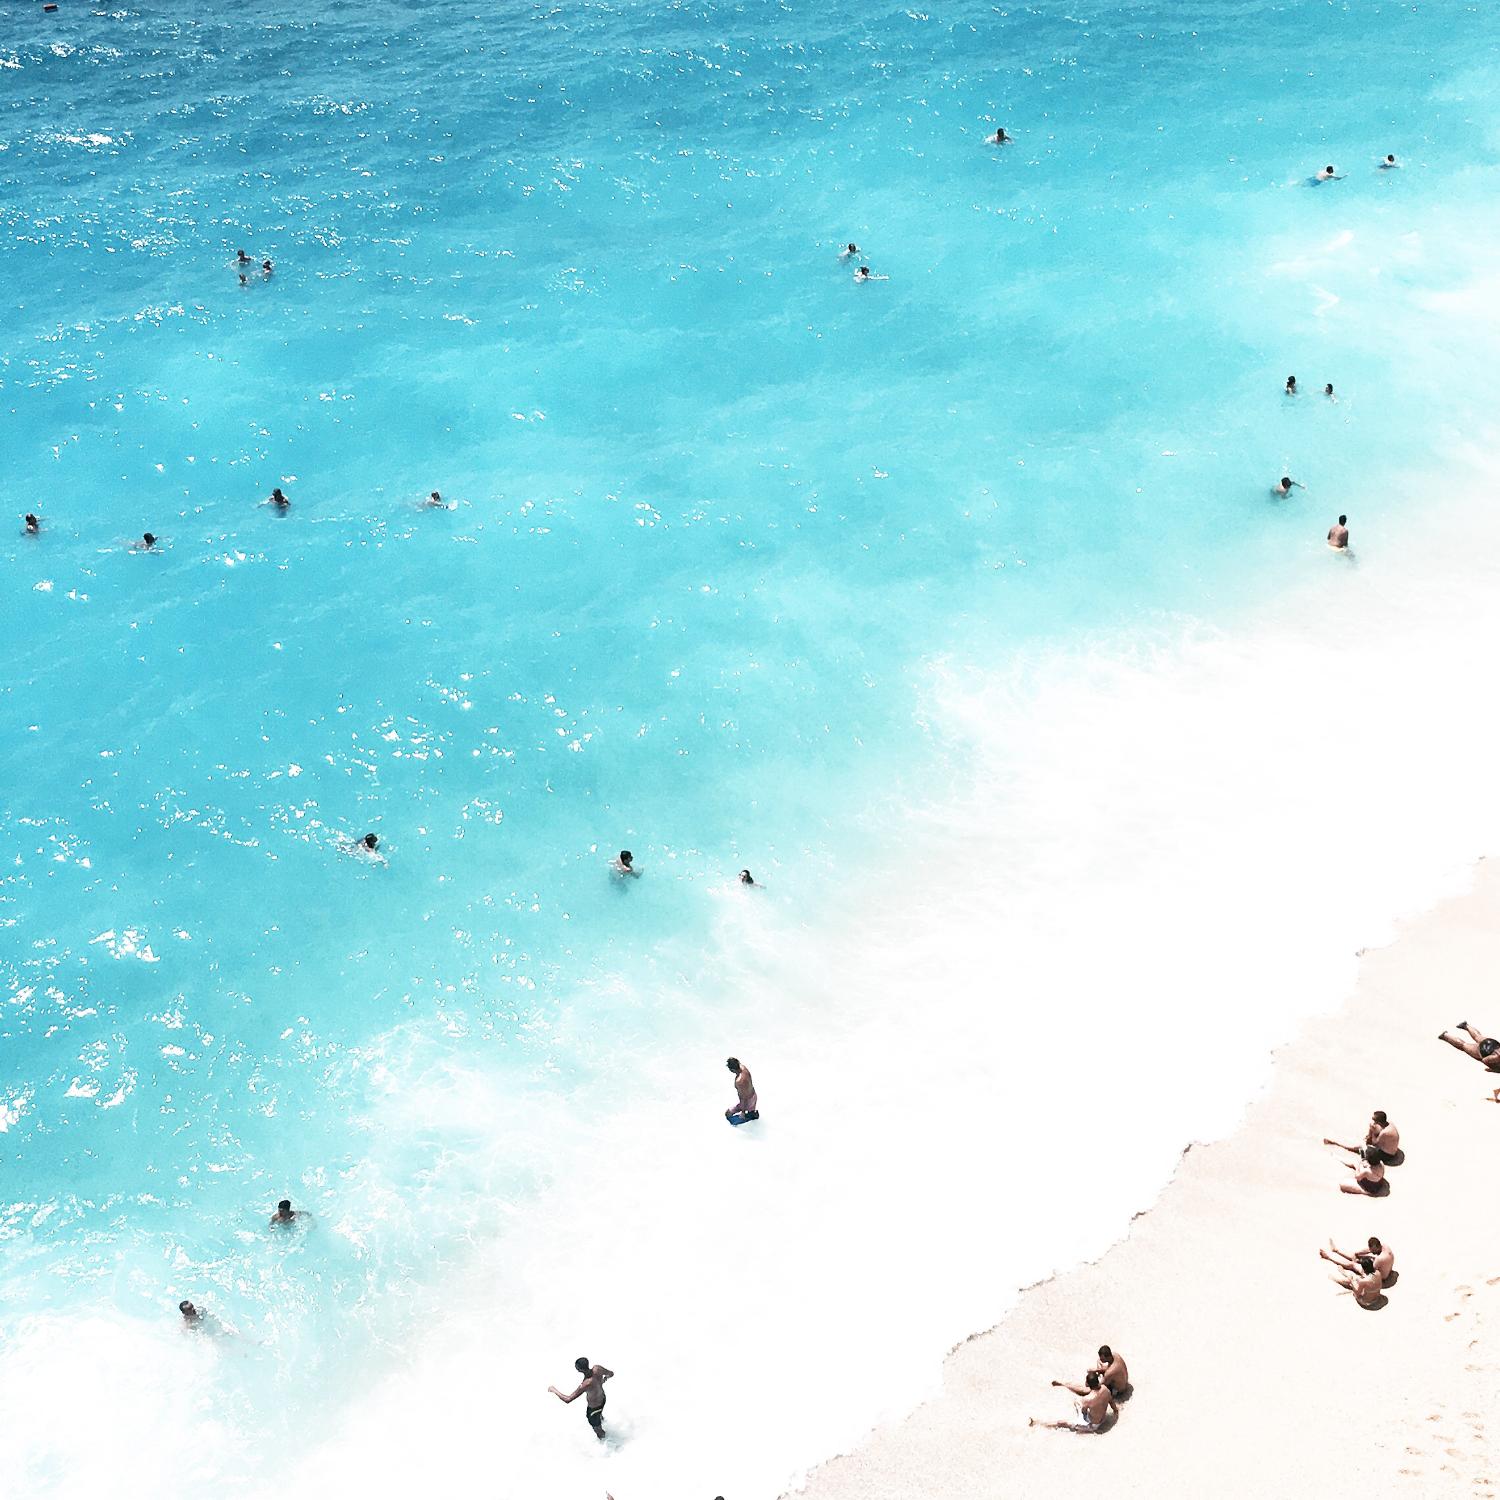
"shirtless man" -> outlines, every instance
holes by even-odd
[[[1375,1146],[1381,1153],[1383,1165],[1397,1165],[1400,1151],[1399,1129],[1389,1122],[1386,1112],[1378,1109],[1372,1113],[1371,1122],[1367,1128],[1366,1145]]]
[[[575,1362],[575,1368],[583,1378],[571,1394],[565,1395],[553,1385],[548,1387],[549,1392],[555,1395],[565,1404],[570,1404],[581,1395],[586,1398],[586,1418],[601,1442],[605,1439],[602,1416],[606,1400],[603,1385],[614,1373],[601,1365],[593,1364],[585,1357],[579,1357]]]
[[[38,516],[33,513],[27,513],[24,518],[24,526],[25,532],[29,535],[37,535],[42,527]]]
[[[1352,1293],[1361,1307],[1368,1309],[1378,1305],[1381,1298],[1381,1278],[1376,1272],[1374,1259],[1368,1255],[1359,1259],[1357,1271],[1352,1271],[1342,1276],[1331,1276],[1330,1280]]]
[[[1294,396],[1298,394],[1297,382],[1294,374],[1287,377],[1285,387],[1285,393],[1290,396]]]
[[[991,138],[991,143],[998,146],[1012,143],[1013,138],[1009,136],[1003,127],[998,127],[995,136]]]
[[[1333,164],[1329,164],[1316,174],[1316,181],[1338,180],[1338,175]]]
[[[155,549],[158,539],[155,535],[149,532],[145,532],[140,540],[131,544],[131,549],[139,551],[151,551]]]
[[[611,862],[611,869],[619,877],[639,877],[641,872],[634,867],[633,860],[633,854],[628,850],[621,850],[615,860]]]
[[[1290,494],[1292,488],[1305,488],[1302,484],[1288,476],[1283,476],[1273,488],[1273,495],[1285,496]]]
[[[1460,1037],[1456,1032],[1445,1031],[1439,1034],[1439,1038],[1478,1061],[1489,1071],[1500,1075],[1500,1041],[1485,1036],[1467,1022],[1459,1022],[1457,1030],[1468,1034]],[[1491,1096],[1496,1102],[1500,1102],[1500,1088],[1496,1088]]]
[[[1371,1236],[1367,1242],[1368,1247],[1367,1256],[1373,1260],[1375,1272],[1380,1278],[1382,1286],[1388,1283],[1394,1271],[1394,1252],[1377,1237]],[[1357,1260],[1361,1258],[1340,1250],[1330,1239],[1328,1252],[1320,1249],[1320,1256],[1347,1271],[1353,1271]]]
[[[856,258],[860,255],[859,247],[853,242],[848,242],[845,248],[840,254],[840,259],[845,261]]]
[[[306,1212],[301,1210],[294,1210],[290,1200],[284,1199],[279,1201],[275,1214],[270,1218],[271,1227],[285,1227],[303,1223],[312,1217]]]
[[[283,513],[289,508],[290,502],[279,486],[274,488],[269,498],[263,503]]]
[[[1097,1370],[1104,1386],[1112,1395],[1118,1397],[1129,1388],[1129,1378],[1126,1364],[1123,1357],[1113,1352],[1108,1344],[1099,1348]]]
[[[1114,1397],[1102,1383],[1099,1372],[1092,1370],[1087,1373],[1083,1387],[1057,1380],[1051,1382],[1052,1387],[1065,1389],[1079,1398],[1076,1404],[1079,1424],[1062,1421],[1042,1422],[1030,1417],[1029,1425],[1077,1431],[1100,1432],[1107,1416],[1118,1412]]]
[[[1336,550],[1347,550],[1349,541],[1349,534],[1346,515],[1340,515],[1336,523],[1330,527],[1327,537],[1327,545]]]
[[[750,1072],[736,1057],[727,1058],[726,1066],[734,1074],[737,1099],[736,1105],[725,1111],[725,1117],[733,1123],[741,1123],[759,1119],[758,1098]]]
[[[1340,1191],[1349,1194],[1362,1193],[1372,1196],[1383,1196],[1388,1189],[1385,1183],[1385,1169],[1377,1148],[1369,1146],[1356,1151],[1357,1162],[1343,1164],[1355,1173],[1354,1182],[1340,1183]],[[1326,1144],[1337,1145],[1337,1143],[1325,1140]]]

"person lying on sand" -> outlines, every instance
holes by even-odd
[[[1381,1297],[1381,1277],[1376,1273],[1374,1259],[1367,1255],[1359,1259],[1357,1270],[1328,1278],[1338,1285],[1350,1291],[1360,1306],[1369,1309],[1379,1304]]]
[[[1109,1345],[1102,1345],[1098,1351],[1098,1363],[1096,1369],[1104,1386],[1113,1395],[1117,1397],[1129,1389],[1129,1379],[1126,1364],[1122,1356],[1112,1351]]]
[[[1359,1257],[1339,1249],[1330,1238],[1328,1251],[1319,1250],[1320,1256],[1348,1271],[1353,1271],[1357,1260],[1367,1254],[1373,1261],[1376,1274],[1380,1277],[1382,1286],[1388,1283],[1394,1272],[1394,1252],[1377,1237],[1372,1236],[1367,1240],[1368,1250]]]
[[[1346,1193],[1363,1193],[1373,1196],[1380,1196],[1389,1190],[1385,1180],[1385,1168],[1377,1148],[1373,1147],[1354,1148],[1338,1147],[1355,1153],[1356,1161],[1343,1164],[1356,1174],[1353,1183],[1340,1183],[1340,1191]],[[1326,1139],[1323,1143],[1337,1147],[1339,1143]]]
[[[1079,1422],[1054,1421],[1048,1422],[1030,1417],[1029,1425],[1076,1431],[1098,1432],[1102,1429],[1107,1417],[1117,1413],[1118,1409],[1113,1395],[1102,1385],[1099,1373],[1091,1369],[1085,1377],[1085,1385],[1081,1387],[1057,1379],[1051,1382],[1052,1387],[1066,1389],[1079,1398],[1076,1405]]]
[[[1500,1074],[1500,1041],[1485,1036],[1466,1021],[1458,1023],[1458,1031],[1468,1033],[1462,1037],[1453,1032],[1445,1031],[1439,1034],[1440,1039],[1478,1061],[1489,1071]],[[1500,1103],[1500,1088],[1496,1088],[1491,1097]]]

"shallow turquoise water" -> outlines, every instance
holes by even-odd
[[[513,1254],[642,1092],[666,1102],[753,1012],[746,953],[821,972],[819,933],[851,914],[850,883],[900,857],[927,803],[964,784],[970,757],[931,721],[931,664],[982,672],[1185,620],[1232,629],[1323,567],[1322,530],[1344,508],[1371,551],[1428,500],[1384,479],[1440,466],[1496,399],[1482,323],[1433,311],[1431,298],[1476,273],[1497,209],[1492,17],[1478,6],[1113,5],[1081,18],[1054,4],[832,14],[796,4],[530,7],[479,15],[438,4],[206,7],[194,15],[0,5],[0,217],[7,239],[0,488],[47,529],[0,543],[10,664],[0,701],[6,1199],[1,1306],[13,1341],[46,1316],[152,1329],[194,1294],[259,1341],[197,1383],[233,1454],[271,1439],[300,1454],[407,1354],[462,1270]],[[777,936],[723,932],[739,867],[755,869]],[[318,1215],[317,1233],[268,1255],[261,1220],[285,1192]],[[15,1458],[40,1491],[79,1484],[73,1458],[44,1440]],[[1069,900],[1070,878],[1039,860],[1023,896],[1038,911]],[[388,865],[341,855],[339,838],[378,830]],[[856,287],[836,251],[850,238],[885,282]],[[626,845],[647,874],[623,891],[604,863]],[[231,259],[241,244],[277,269],[240,287]],[[1282,471],[1309,487],[1284,506],[1266,496]],[[1029,807],[1007,808],[1004,837],[1025,844]],[[166,544],[151,558],[122,545],[148,527]],[[1349,175],[1319,188],[1304,179],[1330,158]],[[285,518],[257,505],[278,484],[293,498]],[[988,729],[1001,754],[1027,710]]]

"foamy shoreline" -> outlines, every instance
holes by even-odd
[[[1308,1022],[1276,1055],[1270,1084],[1227,1140],[1191,1147],[1159,1200],[1103,1258],[1031,1287],[1000,1325],[959,1345],[946,1360],[943,1394],[817,1470],[796,1494],[810,1500],[905,1500],[920,1497],[1032,1497],[1303,1494],[1338,1500],[1405,1494],[1496,1495],[1500,1461],[1484,1426],[1500,1360],[1500,1269],[1493,1243],[1500,1216],[1487,1199],[1486,1133],[1500,1127],[1482,1069],[1436,1039],[1459,1018],[1500,1031],[1493,977],[1500,965],[1500,866],[1479,864],[1472,889],[1404,925],[1391,946],[1364,954],[1355,991],[1337,1013]],[[1136,1389],[1115,1429],[1099,1437],[1028,1427],[1028,1417],[1066,1418],[1071,1405],[1050,1379],[1078,1381],[1102,1341],[1126,1355]],[[1384,1108],[1401,1129],[1407,1161],[1390,1172],[1391,1196],[1373,1201],[1338,1192],[1347,1175],[1320,1138],[1359,1139],[1372,1108]],[[1384,1309],[1365,1313],[1330,1283],[1319,1245],[1357,1246],[1373,1233],[1395,1248],[1399,1278]],[[1079,1164],[1078,1182],[1108,1168],[1104,1160]]]

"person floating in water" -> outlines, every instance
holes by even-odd
[[[736,1057],[727,1058],[726,1066],[734,1074],[737,1099],[736,1105],[725,1111],[725,1117],[733,1124],[740,1124],[759,1119],[758,1098],[750,1072]]]
[[[1387,154],[1384,160],[1378,164],[1379,168],[1383,170],[1397,169],[1400,165],[1393,154]]]
[[[155,535],[149,532],[145,532],[139,541],[131,544],[132,550],[150,551],[155,549],[158,539]]]
[[[248,286],[247,276],[243,273],[240,273],[238,278],[239,284],[242,288]]]
[[[33,513],[27,513],[24,518],[24,528],[26,533],[30,535],[37,535],[42,527],[38,516]]]
[[[611,869],[619,877],[639,877],[641,872],[634,867],[633,860],[633,854],[628,850],[621,850],[615,859],[611,863]]]
[[[1328,398],[1337,400],[1332,383],[1325,384],[1323,395]]]
[[[1327,537],[1328,546],[1336,550],[1347,550],[1349,543],[1349,534],[1346,515],[1340,515],[1337,521],[1329,530]]]
[[[442,499],[439,491],[433,490],[424,505],[430,508],[448,508]]]
[[[549,1386],[548,1391],[556,1396],[565,1404],[570,1404],[580,1396],[584,1396],[586,1400],[586,1418],[599,1440],[604,1441],[603,1416],[606,1399],[603,1386],[615,1373],[601,1365],[593,1364],[585,1357],[579,1357],[573,1366],[583,1378],[571,1394],[565,1395],[555,1386]]]
[[[1003,127],[998,127],[995,134],[991,139],[991,143],[998,146],[1013,143],[1013,137],[1009,136]]]
[[[279,486],[275,487],[265,503],[283,513],[289,508],[290,502]]]
[[[294,1210],[289,1199],[283,1199],[278,1202],[276,1212],[271,1216],[270,1223],[272,1227],[281,1227],[304,1223],[312,1218],[305,1210]]]
[[[205,1314],[201,1311],[189,1300],[184,1300],[179,1303],[179,1311],[184,1321],[185,1326],[196,1329],[203,1328],[205,1321]]]
[[[1315,181],[1320,181],[1337,180],[1339,176],[1336,172],[1335,168],[1333,164],[1329,164],[1316,174]]]
[[[370,832],[356,840],[349,846],[353,853],[363,855],[379,855],[379,838],[374,832]]]
[[[856,258],[860,255],[859,247],[853,242],[848,242],[844,250],[840,252],[840,259],[845,261]]]
[[[753,886],[756,884],[751,873],[748,869],[742,869],[739,873],[738,879],[741,884],[747,886]]]
[[[861,265],[855,273],[854,278],[856,282],[884,281],[890,279],[885,275],[874,275],[867,265]]]
[[[1283,496],[1290,494],[1292,488],[1303,488],[1300,482],[1296,481],[1289,476],[1283,476],[1273,489],[1272,494]]]
[[[1289,375],[1286,380],[1285,387],[1285,394],[1293,396],[1298,395],[1297,382],[1295,375]]]
[[[273,274],[274,270],[273,263],[268,259],[264,259],[261,265],[261,270],[265,276],[269,276]]]
[[[237,261],[240,266],[245,266],[252,263],[252,257],[240,247],[237,252]]]

